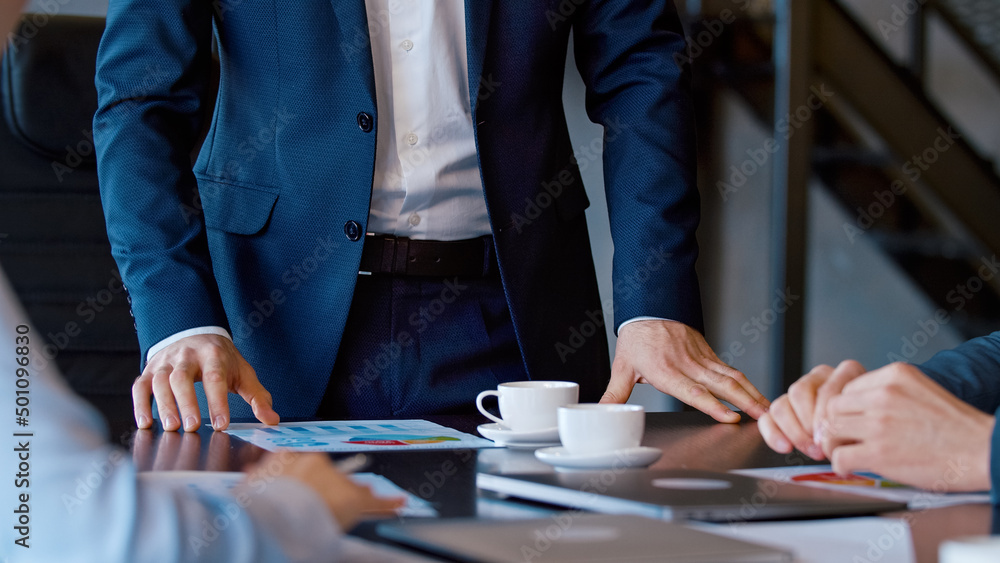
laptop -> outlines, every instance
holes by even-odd
[[[541,561],[547,563],[629,562],[702,563],[784,563],[793,561],[793,555],[789,552],[702,532],[671,523],[630,515],[608,515],[565,512],[546,518],[525,520],[443,519],[379,524],[376,529],[379,535],[395,542],[458,561],[476,563],[500,563]]]
[[[615,471],[598,471],[500,475],[485,473],[478,473],[477,484],[479,488],[510,496],[551,504],[611,514],[631,514],[666,520],[697,520],[713,522],[723,522],[858,515],[905,510],[906,504],[842,492],[734,474],[694,470]]]

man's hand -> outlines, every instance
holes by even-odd
[[[823,430],[822,448],[839,474],[857,471],[871,471],[900,482],[927,489],[939,489],[943,483],[949,492],[990,490],[990,445],[995,419],[955,397],[911,364],[895,363],[855,379],[844,387],[841,394],[829,400],[825,416],[829,424]]]
[[[795,448],[816,460],[821,460],[825,458],[821,445],[822,426],[828,401],[839,393],[847,383],[865,373],[865,369],[857,361],[847,360],[838,365],[836,369],[826,365],[815,366],[811,371],[790,386],[788,393],[775,400],[766,414],[759,419],[758,427],[765,441],[771,448],[780,453],[789,453]]]
[[[647,383],[710,415],[719,422],[739,423],[740,416],[723,405],[718,399],[725,400],[757,419],[766,412],[769,402],[749,381],[744,374],[722,362],[716,355],[700,333],[679,322],[655,320],[643,320],[630,323],[620,329],[610,383],[601,401],[605,403],[625,403],[636,383]]]
[[[404,505],[405,499],[375,497],[369,488],[356,484],[347,476],[337,471],[327,455],[319,453],[296,453],[283,451],[266,454],[250,471],[248,482],[252,484],[256,482],[267,482],[276,477],[287,477],[297,480],[314,490],[316,494],[326,505],[344,531],[350,530],[363,515],[391,515]]]
[[[272,396],[259,382],[253,369],[227,338],[217,335],[205,334],[183,338],[155,354],[132,387],[136,423],[139,429],[151,428],[152,422],[150,395],[154,394],[164,430],[173,431],[180,429],[182,424],[185,431],[194,431],[200,426],[201,418],[193,383],[202,381],[213,427],[217,432],[229,426],[228,392],[238,393],[251,407],[257,419],[266,424],[277,424],[281,418],[272,408]]]

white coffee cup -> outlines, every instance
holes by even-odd
[[[606,453],[621,449],[639,447],[643,436],[645,423],[645,409],[639,405],[617,404],[585,404],[564,405],[558,409],[558,429],[561,443],[569,453],[580,455]]]
[[[486,417],[515,432],[538,431],[557,427],[557,410],[560,406],[578,403],[579,385],[573,382],[559,381],[521,381],[500,384],[497,390],[488,390],[479,394],[476,400],[478,410]],[[501,418],[495,416],[484,408],[483,401],[487,396],[498,396]]]

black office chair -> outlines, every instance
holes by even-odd
[[[96,405],[113,422],[131,418],[131,385],[139,370],[139,351],[133,323],[116,265],[112,259],[100,201],[92,135],[92,120],[97,104],[94,82],[96,53],[104,26],[103,18],[58,16],[47,18],[44,27],[25,19],[16,33],[23,39],[10,42],[2,64],[2,86],[3,121],[0,125],[0,261],[38,332],[30,343],[44,360],[53,358],[73,389]]]

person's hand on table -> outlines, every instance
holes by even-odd
[[[858,471],[872,471],[890,479],[921,488],[938,490],[943,482],[949,492],[990,490],[990,445],[996,417],[985,413],[957,398],[911,364],[894,363],[859,377],[848,383],[840,394],[827,401],[825,417],[828,423],[822,433],[822,447],[837,473],[842,474]]]
[[[228,392],[237,393],[250,405],[256,418],[266,424],[277,424],[281,417],[273,410],[271,395],[259,382],[253,369],[242,356],[231,341],[220,335],[204,334],[183,338],[160,351],[151,358],[142,374],[135,382],[132,389],[135,419],[139,429],[151,428],[152,420],[150,394],[154,395],[164,430],[173,431],[183,428],[187,431],[195,430],[200,426],[201,418],[193,383],[201,381],[203,385],[214,430],[223,430],[229,425]]]
[[[277,477],[286,477],[294,479],[313,489],[317,495],[326,505],[343,530],[348,531],[364,516],[389,516],[404,505],[406,499],[375,497],[368,487],[356,484],[347,476],[337,470],[326,454],[318,453],[298,453],[286,451],[267,453],[260,461],[250,468],[247,480],[250,484],[265,483]]]
[[[727,401],[756,419],[765,413],[770,403],[750,382],[744,374],[721,361],[699,332],[679,322],[660,320],[642,320],[629,323],[620,328],[610,382],[601,403],[623,403],[627,401],[636,383],[646,383],[710,415],[719,422],[738,423],[741,417],[721,403],[719,399]]]
[[[787,394],[775,399],[769,410],[758,422],[758,428],[766,443],[775,451],[786,454],[796,448],[817,461],[825,459],[821,444],[822,427],[828,401],[841,392],[847,383],[865,373],[864,367],[856,361],[848,360],[839,364],[836,369],[826,365],[816,366],[807,374],[791,385]]]

